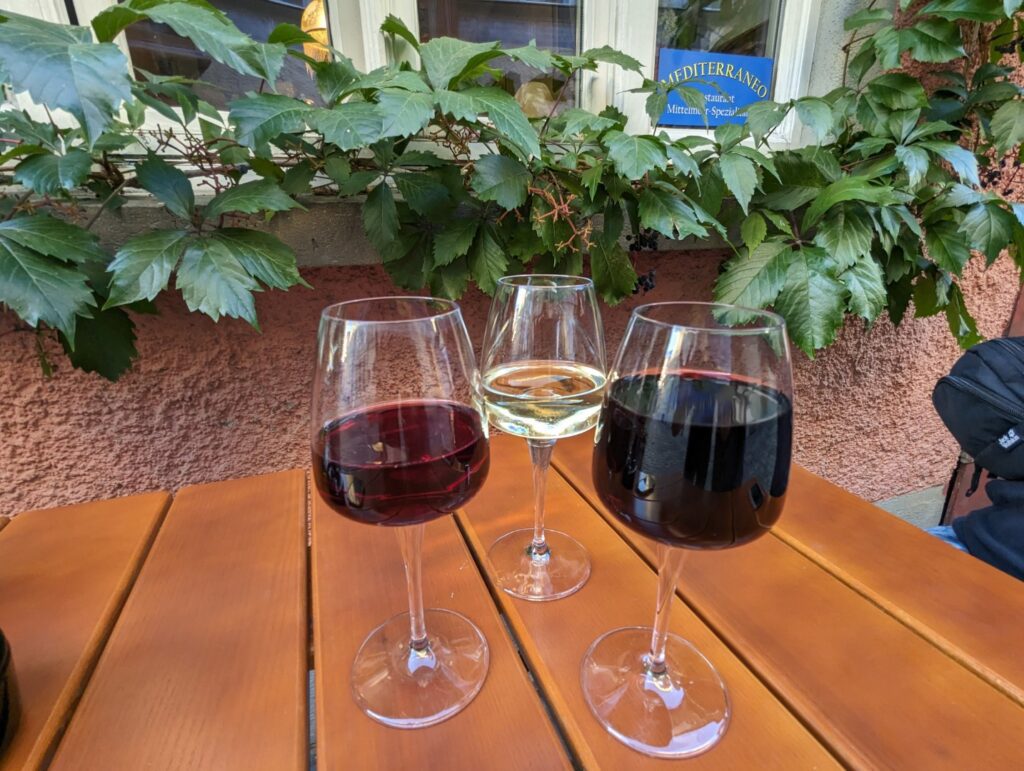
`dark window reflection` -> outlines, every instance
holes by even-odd
[[[195,87],[198,95],[219,109],[225,109],[232,99],[259,88],[260,82],[258,78],[241,75],[199,50],[188,40],[178,35],[168,26],[147,21],[140,21],[128,27],[126,33],[133,65],[149,72],[161,75],[179,75],[205,82]],[[211,4],[224,12],[238,28],[259,42],[264,42],[277,24],[285,22],[301,26],[303,11],[312,0],[211,0]],[[315,84],[302,61],[288,55],[275,85],[277,93],[318,101]]]
[[[420,38],[424,41],[443,36],[478,42],[498,41],[506,48],[524,46],[534,39],[538,47],[569,55],[579,52],[580,3],[574,0],[418,0]],[[563,82],[558,73],[540,73],[520,63],[499,58],[493,64],[507,73],[499,85],[517,96],[527,113],[537,117],[546,115]],[[570,86],[563,103],[571,105],[575,100],[575,93]]]

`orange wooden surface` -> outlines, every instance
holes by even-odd
[[[407,609],[403,566],[394,529],[372,527],[349,521],[329,509],[313,491],[313,600],[315,635],[318,769],[553,769],[569,767],[569,761],[497,613],[486,588],[451,516],[442,518],[426,526],[423,569],[425,606],[452,609],[471,619],[482,630],[490,647],[490,668],[482,690],[464,711],[444,722],[422,730],[402,730],[384,727],[362,713],[350,695],[349,678],[353,659],[366,634],[388,618]]]
[[[107,638],[171,497],[164,493],[153,493],[22,514],[0,532],[0,626],[11,643],[14,668],[21,696],[21,722],[11,746],[0,760],[0,770],[41,767],[52,749]]]
[[[689,553],[678,590],[697,611],[822,738],[847,764],[857,767],[988,768],[1024,767],[1024,748],[1017,742],[992,741],[993,736],[1017,734],[1024,726],[1024,709],[945,653],[779,538],[766,537],[734,550]],[[591,440],[568,440],[556,453],[557,468],[604,514],[590,481]],[[654,544],[607,517],[650,563],[654,560]],[[812,482],[798,475],[779,526],[785,524]]]
[[[498,599],[523,648],[523,653],[560,720],[578,757],[586,768],[665,768],[665,761],[640,756],[612,738],[593,717],[583,699],[579,682],[579,665],[587,648],[600,634],[621,626],[650,625],[653,617],[656,581],[654,573],[564,480],[552,472],[548,485],[548,526],[570,533],[589,550],[594,570],[587,584],[573,596],[550,603],[522,602],[499,592]],[[734,711],[732,723],[720,744],[704,755],[685,761],[687,768],[760,769],[829,768],[837,765],[830,754],[743,664],[681,601],[675,601],[671,623],[673,631],[693,641],[719,670],[729,687]],[[500,536],[511,529],[528,526],[533,516],[529,458],[524,440],[501,435],[492,439],[492,463],[496,473],[459,516],[486,569],[486,549]]]
[[[801,469],[796,469],[779,536],[958,660],[987,679],[1020,704],[1024,704],[1024,654],[1020,648],[1024,637],[1024,587],[1021,582],[962,552],[845,491]]]
[[[304,471],[293,471],[182,489],[177,495],[54,759],[54,769],[272,769],[306,768],[308,756],[307,696],[306,491]]]

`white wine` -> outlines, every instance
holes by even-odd
[[[560,361],[530,360],[497,367],[487,372],[484,377],[484,398],[490,422],[500,430],[530,439],[557,439],[572,436],[588,430],[595,424],[601,407],[606,376],[601,370],[579,363]]]

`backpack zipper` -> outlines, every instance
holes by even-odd
[[[1010,417],[1017,421],[1024,421],[1024,410],[1000,395],[971,381],[959,376],[949,375],[944,378],[952,384],[968,392],[997,409],[1005,415]]]

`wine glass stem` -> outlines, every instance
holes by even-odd
[[[422,592],[422,546],[425,524],[398,527],[398,536],[405,568],[409,604],[410,626],[410,649],[414,651],[423,651],[429,646],[424,617],[424,608]]]
[[[535,506],[534,533],[529,550],[530,556],[536,561],[547,561],[549,554],[549,548],[546,542],[544,528],[544,516],[547,474],[554,446],[556,440],[541,440],[529,439],[528,443],[530,450],[532,465]]]
[[[665,658],[665,651],[668,635],[668,627],[672,601],[683,564],[683,550],[660,544],[657,598],[657,604],[651,641],[651,650],[648,655],[647,668],[650,674],[657,676],[666,673]]]

